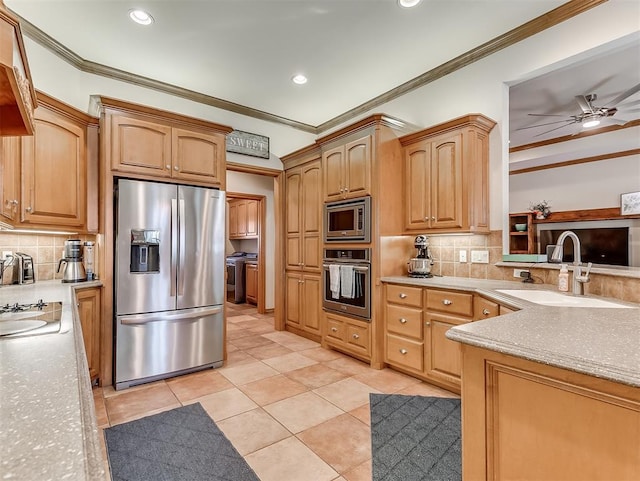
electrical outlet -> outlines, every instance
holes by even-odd
[[[471,250],[471,262],[474,263],[481,263],[488,264],[489,262],[489,252],[486,250]]]
[[[465,250],[460,250],[459,253],[459,262],[464,263],[468,262],[467,261],[467,251]]]
[[[520,278],[524,276],[520,275],[524,272],[528,272],[528,270],[526,269],[514,269],[513,272],[513,277],[516,278]]]

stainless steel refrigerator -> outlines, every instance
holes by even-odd
[[[171,184],[120,179],[115,190],[116,213],[115,260],[115,388],[119,389],[204,368],[223,365],[223,306],[225,294],[225,193],[219,190]]]

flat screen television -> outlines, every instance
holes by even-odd
[[[629,227],[624,227],[610,228],[571,229],[579,238],[581,246],[581,259],[583,263],[591,262],[595,264],[600,264],[624,266],[629,266]],[[556,244],[559,237],[566,229],[557,230],[539,230],[539,241],[543,252],[547,252],[547,246]],[[570,263],[574,261],[573,255],[574,249],[572,240],[568,239],[564,241],[563,256],[563,263]]]

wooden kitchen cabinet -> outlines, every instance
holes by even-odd
[[[247,303],[257,305],[258,291],[258,268],[257,264],[245,264],[245,283],[246,281],[245,294]]]
[[[33,112],[37,104],[36,94],[32,82],[19,21],[5,8],[4,4],[0,1],[0,136],[13,136],[32,135],[34,131],[34,121]]]
[[[331,201],[360,197],[370,194],[371,190],[372,142],[372,134],[360,138],[326,150],[322,156],[322,167],[324,178],[324,200]]]
[[[0,158],[3,160],[0,163],[1,178],[0,189],[2,189],[0,214],[12,224],[19,220],[20,191],[21,171],[21,137],[2,137],[0,140]]]
[[[89,368],[90,379],[93,383],[99,376],[100,370],[100,356],[101,294],[100,288],[89,288],[76,290],[76,298],[80,323],[81,325],[84,342],[85,351]]]
[[[320,335],[321,293],[321,279],[320,274],[286,271],[286,323],[288,328],[292,328],[293,332],[310,334],[314,339],[319,340]]]
[[[229,239],[235,239],[258,238],[258,210],[259,202],[256,200],[242,199],[233,199],[228,202],[229,206]]]
[[[433,233],[456,232],[489,233],[489,132],[496,123],[480,114],[463,117],[399,138],[404,150],[404,180],[405,200],[404,204],[405,232],[412,233],[419,230]]]
[[[319,272],[321,268],[322,221],[321,214],[322,210],[321,183],[321,162],[316,160],[286,171],[285,177],[286,199],[286,260],[285,269]]]
[[[461,345],[446,338],[446,331],[455,326],[477,320],[499,315],[499,304],[469,292],[402,285],[385,284],[384,359],[386,363],[402,371],[424,380],[456,392],[460,391],[461,361]]]
[[[225,138],[223,134],[209,133],[181,128],[135,116],[121,115],[112,115],[111,120],[112,159],[112,170],[145,175],[162,178],[171,178],[184,181],[193,181],[217,185],[221,183],[220,178],[225,168]]]
[[[324,312],[324,323],[326,327],[326,331],[323,336],[323,345],[325,345],[346,353],[367,362],[371,361],[371,326],[370,322],[356,319],[329,312]]]

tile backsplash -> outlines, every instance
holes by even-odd
[[[96,241],[95,236],[72,235],[74,236],[62,235],[38,234],[17,234],[3,231],[0,235],[0,253],[7,251],[24,253],[33,257],[35,277],[36,281],[62,279],[62,272],[56,273],[59,260],[63,257],[65,241],[72,238],[84,241]],[[3,276],[3,284],[11,284],[13,276],[13,266],[5,268]]]

